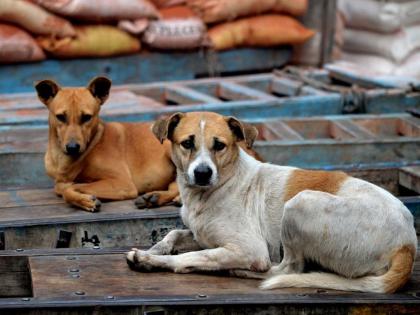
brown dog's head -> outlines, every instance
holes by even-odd
[[[35,86],[39,99],[46,105],[49,111],[49,125],[55,133],[62,151],[68,155],[76,157],[84,152],[97,129],[99,121],[98,115],[102,104],[107,100],[111,85],[111,81],[104,77],[97,77],[91,81],[87,87],[65,88],[61,88],[56,82],[49,80],[45,80],[38,82]]]
[[[166,139],[172,141],[172,158],[178,170],[179,174],[183,175],[188,185],[205,189],[216,185],[225,170],[237,159],[239,151],[238,143],[246,144],[247,149],[251,147],[258,134],[257,129],[252,126],[239,121],[233,117],[225,117],[216,113],[204,112],[193,112],[191,113],[177,113],[166,119],[156,121],[152,129],[156,137],[162,142]]]

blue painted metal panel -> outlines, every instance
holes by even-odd
[[[10,65],[0,65],[0,93],[11,93],[32,91],[34,82],[47,78],[53,79],[64,85],[73,86],[84,85],[95,76],[106,75],[113,79],[114,84],[143,83],[158,81],[186,80],[195,78],[201,75],[241,72],[264,71],[284,65],[291,58],[291,48],[279,48],[253,49],[247,48],[215,53],[201,51],[193,52],[149,52],[145,51],[135,55],[101,59],[48,60],[38,63]]]
[[[287,78],[281,81],[276,74],[257,75],[184,81],[136,85],[116,86],[111,93],[110,99],[103,108],[101,114],[106,120],[125,121],[144,121],[153,120],[163,114],[167,114],[179,111],[214,111],[227,115],[233,115],[239,118],[255,121],[278,117],[303,117],[325,115],[337,115],[342,114],[344,105],[357,101],[358,96],[346,95],[334,92],[321,90],[310,86],[306,86],[301,82]],[[45,108],[37,99],[34,93],[10,94],[0,96],[0,125],[47,125],[47,112]],[[365,89],[363,93],[363,104],[360,104],[367,113],[392,113],[403,112],[409,108],[420,108],[420,93],[416,92],[409,93],[403,89]]]

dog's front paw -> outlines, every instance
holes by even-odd
[[[96,196],[91,195],[87,195],[81,200],[81,204],[79,206],[83,209],[90,212],[98,212],[101,206],[101,204],[100,200],[96,198]]]
[[[179,195],[173,199],[172,202],[174,206],[181,207],[182,205],[182,201],[180,195]]]
[[[128,264],[130,268],[143,272],[150,272],[157,268],[156,267],[156,266],[152,264],[152,257],[153,255],[148,253],[148,252],[140,250],[134,248],[129,252],[127,254],[126,259]]]
[[[159,206],[159,199],[160,195],[157,193],[147,193],[140,196],[135,200],[135,204],[137,208],[141,209],[150,208],[154,208]]]

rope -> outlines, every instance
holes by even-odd
[[[304,86],[310,86],[317,89],[329,92],[337,93],[341,95],[342,114],[362,113],[366,113],[366,90],[358,85],[353,85],[350,87],[346,87],[324,83],[308,76],[303,70],[292,66],[288,66],[281,70],[273,70],[274,75],[287,78],[301,82],[301,85],[297,89],[296,95],[300,95],[301,91]]]

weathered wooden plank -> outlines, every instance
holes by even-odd
[[[147,219],[170,217],[177,217],[179,208],[171,206],[157,209],[137,210],[132,200],[109,202],[104,202],[99,213],[91,213],[69,206],[59,197],[55,195],[53,189],[39,189],[37,190],[17,190],[1,191],[0,196],[1,208],[0,215],[1,227],[6,227],[19,226],[21,221],[25,221],[25,224],[29,224],[35,220],[36,224],[57,223],[69,223],[68,218],[73,222],[85,222],[105,220],[120,220],[129,214],[132,218]]]
[[[267,122],[260,126],[259,130],[260,134],[259,136],[263,139],[267,141],[282,139],[291,140],[303,140],[304,138],[297,132],[286,124],[282,122]]]
[[[333,122],[339,126],[343,129],[347,130],[350,133],[357,138],[364,139],[370,139],[375,138],[375,135],[360,126],[359,126],[350,120],[337,120]]]
[[[95,236],[100,247],[112,247],[129,246],[135,244],[139,246],[150,246],[160,239],[171,229],[182,227],[182,223],[178,213],[178,208],[172,207],[161,208],[152,210],[137,210],[132,200],[120,202],[106,202],[99,213],[88,213],[65,204],[61,198],[55,196],[52,189],[24,191],[16,191],[10,190],[0,192],[0,203],[7,205],[0,208],[0,229],[5,235],[5,249],[52,248],[56,246],[61,230],[71,234],[71,238],[68,242],[68,246],[73,247],[92,246],[96,244],[91,237]],[[398,169],[394,168],[379,169],[347,169],[349,174],[367,180],[384,188],[397,196],[400,191]],[[420,199],[416,197],[409,197],[405,202],[415,217],[416,230],[420,228],[419,222],[420,216]],[[86,242],[85,238],[92,239]]]
[[[292,96],[305,95],[325,95],[328,93],[321,90],[316,89],[312,87],[308,86],[301,82],[287,78],[273,77],[271,84],[271,90],[276,93],[280,95],[288,95]]]
[[[152,310],[156,310],[169,314],[213,313],[220,314],[263,314],[327,314],[358,313],[381,314],[385,313],[416,314],[420,305],[418,293],[420,289],[420,262],[418,256],[415,263],[413,273],[407,285],[399,292],[391,295],[344,292],[329,290],[303,289],[281,289],[269,291],[258,290],[259,281],[255,280],[233,278],[214,274],[177,274],[165,272],[141,273],[130,270],[125,261],[124,250],[65,249],[52,251],[25,251],[25,256],[21,253],[13,256],[29,263],[32,281],[33,295],[26,298],[0,298],[0,308],[8,314],[64,314],[91,314],[100,310],[108,314],[136,314]],[[12,256],[0,255],[0,265]]]
[[[246,86],[231,82],[227,81],[221,81],[218,86],[218,96],[222,98],[228,100],[259,99],[272,100],[276,98],[269,94]]]
[[[71,222],[71,218],[65,220],[70,223],[56,223],[53,221],[48,224],[35,225],[36,222],[26,225],[22,221],[20,227],[11,227],[3,229],[6,236],[6,249],[10,250],[15,249],[48,248],[56,248],[60,230],[73,233],[68,246],[72,248],[77,248],[84,247],[88,248],[98,246],[107,248],[118,247],[136,246],[143,247],[150,247],[165,236],[171,229],[184,228],[179,216],[163,216],[159,218],[145,219],[133,217],[129,214],[122,219],[118,220],[93,220],[86,222],[79,222],[75,221]],[[87,233],[88,241],[86,241],[86,234]]]
[[[334,139],[338,140],[349,139],[354,138],[353,134],[349,132],[344,128],[337,124],[333,121],[325,119],[312,119],[310,120],[289,120],[285,121],[285,125],[286,124],[297,132],[305,139]]]
[[[303,83],[297,80],[294,80],[289,78],[276,76],[272,74],[262,74],[264,75],[244,76],[235,77],[230,81],[255,89],[259,90],[263,92],[271,94],[277,97],[297,96],[306,95],[326,95],[329,93],[324,91],[314,88]]]
[[[399,181],[400,185],[417,193],[420,194],[420,167],[405,167],[400,170],[399,175]]]
[[[55,195],[51,189],[43,189],[15,190],[12,189],[0,191],[0,195],[1,209],[21,207],[30,207],[42,205],[57,205],[64,204],[63,200]]]
[[[52,184],[51,179],[45,174],[44,159],[45,149],[43,149],[44,152],[25,152],[21,153],[17,152],[12,153],[8,152],[0,154],[0,188],[11,187],[19,187],[23,188],[28,187],[50,187]]]
[[[2,256],[0,259],[0,277],[1,281],[0,290],[0,300],[5,297],[32,296],[31,284],[31,280],[29,270],[28,261],[27,257],[21,256]]]
[[[177,274],[168,272],[142,273],[136,272],[129,269],[125,260],[125,256],[120,254],[111,255],[92,255],[74,256],[74,260],[63,256],[52,256],[29,257],[29,263],[31,272],[34,298],[39,298],[43,297],[54,298],[77,295],[76,292],[84,292],[84,296],[116,296],[121,297],[133,296],[150,297],[171,296],[175,298],[181,296],[195,296],[199,295],[212,296],[235,295],[252,296],[255,300],[266,295],[307,294],[316,294],[318,290],[309,288],[288,288],[269,291],[263,291],[258,288],[258,280],[199,274]],[[352,292],[340,292],[332,290],[325,290],[321,296],[341,296],[351,301]],[[420,289],[420,275],[415,274],[410,281],[410,291]],[[415,266],[415,271],[419,271],[419,266]],[[80,277],[72,277],[76,274]]]
[[[349,140],[343,140],[338,142],[333,139],[319,139],[315,142],[281,141],[280,140],[274,141],[260,142],[255,145],[258,152],[267,160],[275,164],[286,165],[291,165],[304,168],[340,168],[340,166],[351,166],[356,167],[365,165],[388,166],[403,166],[404,161],[410,164],[415,164],[419,162],[420,148],[420,143],[415,139],[407,139],[397,142],[386,140],[380,142],[368,140],[360,141],[356,144]]]
[[[255,142],[255,148],[263,157],[266,161],[283,165],[289,165],[307,168],[320,168],[364,165],[391,166],[395,167],[418,163],[420,161],[419,140],[420,119],[404,114],[391,114],[387,115],[354,115],[285,119],[279,120],[271,119],[257,124],[260,131],[259,141]],[[53,183],[45,174],[43,162],[43,153],[46,149],[47,141],[47,132],[46,127],[35,126],[31,127],[13,128],[9,126],[0,127],[0,170],[0,186],[27,186],[34,185],[49,186]],[[173,112],[189,106],[172,106]],[[199,110],[206,109],[204,104]],[[128,120],[132,119],[132,115],[128,115]]]
[[[409,120],[405,120],[403,115],[401,118],[397,117],[379,117],[376,119],[371,119],[367,118],[363,117],[353,117],[352,123],[356,124],[360,127],[364,128],[374,135],[379,138],[400,137],[420,137],[420,127],[419,122],[420,120],[416,120],[416,122]]]
[[[52,189],[36,190],[9,190],[0,192],[0,230],[4,233],[5,239],[4,249],[52,248],[56,247],[61,230],[72,234],[68,242],[69,247],[89,247],[97,245],[104,247],[115,247],[136,244],[140,246],[150,246],[163,237],[169,230],[182,226],[178,213],[180,209],[173,207],[166,207],[153,210],[137,210],[132,200],[120,202],[112,202],[104,203],[99,213],[93,214],[72,207],[55,195]],[[95,235],[96,241],[91,238]]]
[[[180,104],[187,104],[208,103],[219,103],[221,99],[218,99],[197,91],[191,88],[181,86],[173,84],[165,88],[166,98]]]

